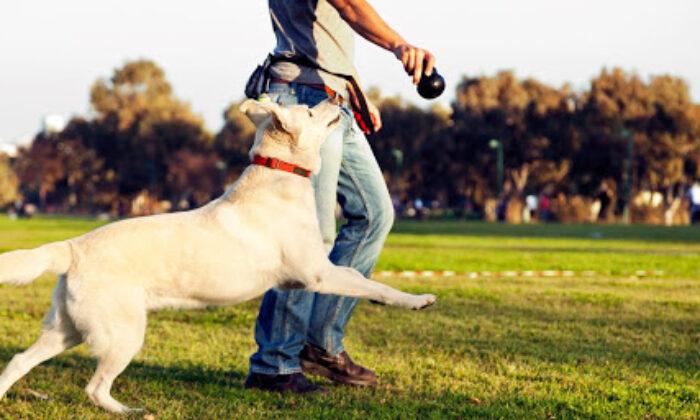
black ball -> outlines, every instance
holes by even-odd
[[[430,76],[426,76],[423,74],[417,87],[417,90],[420,96],[427,99],[433,99],[441,95],[445,88],[445,82],[443,77],[439,74],[435,68]]]

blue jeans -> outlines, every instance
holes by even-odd
[[[366,138],[357,125],[350,110],[343,108],[341,125],[325,140],[321,150],[322,168],[319,174],[312,177],[320,228],[330,259],[335,265],[352,266],[368,278],[373,270],[384,242],[393,224],[394,213],[391,201],[383,176]],[[306,343],[324,350],[331,355],[342,353],[344,330],[358,301],[354,298],[318,294],[300,290],[283,291],[276,288],[267,292],[262,301],[255,328],[255,338],[259,349],[250,358],[250,372],[271,374],[288,374],[300,372],[299,354]],[[284,105],[303,104],[313,106],[329,97],[324,91],[304,85],[273,83],[267,92],[273,100]],[[335,211],[336,203],[340,203],[346,221],[336,237]]]

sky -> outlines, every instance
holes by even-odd
[[[149,58],[163,68],[179,99],[189,102],[193,110],[204,117],[208,129],[216,131],[223,125],[222,111],[231,103],[242,98],[243,87],[250,72],[275,45],[265,0],[60,0],[0,1],[0,141],[18,142],[35,135],[44,115],[61,115],[67,119],[75,115],[89,115],[89,87],[99,78],[107,78],[127,60]],[[670,74],[686,79],[695,102],[700,102],[700,26],[696,21],[700,13],[699,0],[586,0],[480,0],[368,0],[385,20],[409,42],[434,52],[439,72],[445,76],[448,87],[438,101],[448,105],[454,97],[454,88],[463,76],[493,75],[500,70],[514,70],[519,78],[532,77],[556,87],[568,82],[577,90],[586,89],[590,80],[604,68],[620,67],[646,78],[653,75]],[[356,62],[364,86],[377,86],[384,95],[398,95],[420,106],[429,104],[418,95],[394,55],[357,37]]]

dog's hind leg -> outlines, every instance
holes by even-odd
[[[395,305],[417,310],[425,308],[434,304],[436,300],[435,296],[430,294],[420,295],[415,295],[403,292],[378,282],[366,278],[356,270],[352,268],[329,264],[316,275],[314,280],[306,285],[309,290],[325,294],[333,294],[360,298],[364,298],[391,305]]]
[[[4,396],[8,389],[17,381],[25,375],[33,368],[39,364],[82,342],[82,337],[75,328],[65,309],[66,278],[62,275],[54,292],[52,308],[44,322],[43,332],[34,344],[25,351],[14,356],[0,377],[0,400]]]
[[[137,315],[131,311],[134,316],[130,320],[137,321],[125,324],[113,323],[107,327],[108,333],[97,331],[88,338],[93,353],[98,359],[97,369],[85,389],[88,395],[93,402],[109,411],[116,413],[125,413],[143,411],[139,409],[133,409],[121,403],[113,398],[110,393],[112,385],[117,376],[123,371],[138,352],[143,344],[145,332],[146,316],[144,308],[142,313]],[[105,328],[104,324],[100,327]]]

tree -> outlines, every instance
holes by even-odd
[[[226,186],[225,166],[223,166],[218,154],[212,151],[207,152],[195,151],[188,149],[183,149],[175,152],[168,160],[168,168],[167,181],[169,189],[180,192],[179,201],[185,199],[192,199],[198,205],[202,205],[211,200],[213,196],[221,194]]]
[[[670,189],[680,190],[679,186],[700,175],[697,169],[697,159],[700,154],[700,115],[697,105],[692,103],[687,86],[681,79],[665,76],[652,77],[649,83],[644,83],[638,76],[628,74],[618,68],[611,71],[604,70],[591,82],[591,89],[582,96],[579,123],[585,153],[581,153],[575,165],[575,177],[590,190],[597,187],[601,179],[623,180],[627,165],[632,165],[633,178],[629,180],[634,188],[656,190]],[[627,146],[627,141],[632,141],[633,151],[632,161],[629,161]],[[629,131],[628,137],[621,135],[624,129]]]
[[[185,193],[180,182],[170,182],[173,173],[178,173],[178,179],[190,176],[182,172],[197,167],[174,157],[182,150],[187,149],[190,156],[209,155],[213,153],[213,137],[205,130],[201,119],[190,111],[189,105],[175,98],[162,70],[151,61],[140,60],[126,63],[122,68],[117,69],[109,80],[99,79],[91,89],[92,118],[74,117],[61,133],[39,133],[30,147],[20,152],[17,167],[24,189],[38,196],[42,209],[49,202],[60,205],[66,210],[114,210],[122,199],[128,201],[147,189],[154,200],[166,198],[177,200]],[[208,190],[197,192],[198,196],[212,196],[221,190],[208,184]],[[176,164],[183,167],[176,170],[170,167]]]
[[[453,104],[454,139],[450,155],[462,161],[466,167],[463,173],[469,173],[468,190],[472,191],[473,200],[482,206],[487,196],[493,196],[498,187],[494,182],[496,178],[496,155],[488,146],[490,139],[497,139],[503,146],[506,171],[510,176],[509,184],[517,186],[509,191],[515,196],[521,196],[527,189],[539,193],[549,184],[562,182],[568,173],[575,145],[574,112],[574,96],[567,86],[555,89],[531,79],[519,81],[512,72],[501,72],[494,77],[464,78],[457,88],[456,100]]]
[[[45,209],[48,195],[57,190],[57,185],[61,179],[65,179],[66,171],[64,160],[59,158],[59,150],[56,136],[47,136],[40,133],[28,148],[20,148],[17,161],[17,172],[21,180],[23,187],[30,192],[34,192],[38,194],[39,204],[42,209]]]
[[[21,150],[17,165],[23,184],[27,190],[38,192],[41,209],[46,207],[49,196],[53,194],[52,204],[63,205],[65,211],[85,210],[97,208],[109,209],[116,199],[116,188],[113,171],[104,171],[104,161],[91,146],[93,124],[81,118],[73,118],[61,133],[39,133],[28,149]]]
[[[110,80],[99,79],[91,88],[91,102],[95,117],[94,146],[99,156],[105,159],[105,168],[115,172],[120,195],[132,196],[145,189],[157,197],[177,198],[179,191],[166,190],[169,160],[174,153],[185,148],[204,152],[212,149],[213,138],[204,128],[202,119],[191,112],[189,105],[175,98],[162,70],[152,62],[146,59],[126,63],[122,68],[116,70]]]
[[[19,186],[19,179],[11,166],[9,157],[5,153],[0,153],[0,208],[15,201],[20,199]]]
[[[247,116],[238,110],[241,102],[234,102],[222,113],[226,124],[216,136],[214,143],[214,148],[224,162],[230,174],[239,175],[249,163],[248,153],[253,142],[256,129],[254,125]]]
[[[521,202],[525,194],[579,196],[568,203],[583,203],[598,191],[603,181],[615,197],[631,169],[631,189],[665,192],[666,201],[678,204],[685,186],[700,176],[700,105],[692,103],[686,82],[672,76],[657,76],[646,80],[618,69],[604,69],[584,92],[575,93],[566,85],[556,88],[532,79],[519,80],[512,72],[501,72],[492,77],[464,77],[456,88],[456,98],[450,110],[440,107],[422,108],[397,98],[382,98],[377,90],[370,90],[370,96],[381,108],[384,129],[370,138],[370,144],[390,186],[390,190],[404,200],[415,198],[439,201],[453,207],[480,209],[496,196],[496,154],[488,142],[496,138],[503,146],[509,202]],[[54,202],[67,210],[104,209],[148,191],[151,201],[193,199],[200,205],[218,193],[249,164],[248,154],[256,129],[234,102],[224,111],[225,125],[215,137],[204,130],[201,118],[193,114],[188,104],[175,98],[163,71],[151,61],[138,60],[115,70],[111,78],[98,80],[91,89],[91,118],[75,117],[61,134],[39,133],[31,147],[21,150],[15,166],[25,196],[36,196],[43,205]],[[581,209],[569,208],[570,214],[585,214]]]
[[[438,197],[448,199],[453,188],[452,179],[441,175],[449,171],[451,163],[448,154],[439,153],[442,136],[441,132],[446,128],[450,116],[445,110],[424,110],[414,105],[405,103],[399,98],[380,98],[378,91],[373,91],[374,100],[379,103],[384,127],[370,139],[370,143],[387,179],[390,180],[392,192],[403,198],[416,198],[433,199]]]

